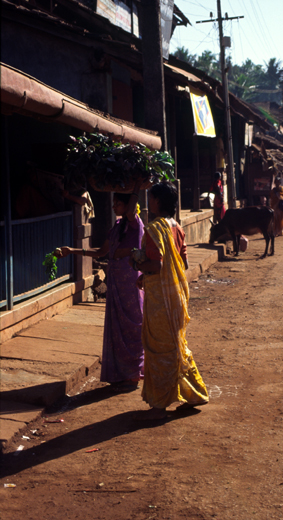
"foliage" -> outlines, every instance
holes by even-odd
[[[154,183],[163,179],[170,180],[174,180],[174,161],[168,152],[152,151],[142,144],[134,145],[115,142],[109,137],[97,133],[93,133],[86,136],[82,136],[77,138],[70,136],[72,141],[67,150],[67,154],[65,166],[65,175],[67,187],[73,187],[85,185],[85,182],[92,176],[98,189],[103,190],[106,185],[110,185],[114,188],[118,185],[123,189],[134,179],[141,177],[145,180],[150,179]]]
[[[189,52],[183,45],[182,47],[178,47],[174,54],[173,55],[179,59],[188,63],[194,66],[197,59],[197,55],[193,55],[189,54]]]
[[[54,254],[54,252],[50,253],[45,255],[45,260],[44,260],[42,265],[45,266],[45,272],[48,276],[48,280],[51,281],[55,279],[56,277],[57,270],[58,268],[56,264],[57,260],[57,258]]]
[[[253,103],[275,101],[280,105],[282,97],[282,91],[280,87],[280,73],[282,62],[273,57],[264,66],[255,64],[250,59],[246,59],[241,66],[237,64],[233,65],[231,56],[226,56],[226,64],[228,68],[228,74],[229,90],[237,96],[245,101]],[[176,50],[174,54],[176,57],[203,71],[211,77],[215,78],[222,82],[220,63],[217,57],[210,51],[205,51],[199,56],[189,54],[189,50],[182,47]]]
[[[278,122],[274,117],[261,107],[259,105],[258,109],[266,120],[270,122],[272,125],[277,126],[278,124]]]
[[[221,74],[219,61],[214,54],[210,51],[204,51],[199,57],[195,54],[189,54],[189,50],[184,47],[178,47],[173,55],[179,59],[203,71],[210,76],[221,80]]]
[[[252,102],[266,102],[275,101],[279,103],[281,102],[280,80],[280,70],[281,62],[276,60],[275,58],[271,58],[268,63],[265,63],[265,67],[261,65],[255,65],[252,61],[248,59],[240,66],[231,64],[228,76],[229,84],[229,90],[245,101]]]
[[[206,74],[210,76],[219,80],[221,77],[221,72],[220,63],[215,54],[214,54],[210,51],[205,51],[196,59],[195,66],[196,67],[206,72]]]

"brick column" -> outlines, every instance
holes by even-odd
[[[89,300],[92,294],[93,274],[92,258],[86,256],[74,255],[74,278],[75,282],[81,282],[81,291],[75,295],[75,303],[81,302]],[[85,213],[84,208],[77,204],[74,204],[74,247],[81,249],[89,249],[91,246],[91,240],[92,228],[91,223],[89,223],[87,215]]]

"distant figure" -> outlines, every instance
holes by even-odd
[[[275,180],[275,187],[271,190],[270,195],[270,204],[274,212],[274,232],[275,236],[282,236],[283,224],[283,187],[281,184],[281,179],[278,175]]]
[[[223,134],[222,131],[216,139],[216,168],[218,172],[224,173],[223,172],[225,168],[225,152],[223,138]]]
[[[214,181],[209,191],[208,195],[208,197],[210,193],[214,193],[215,194],[214,203],[214,221],[215,223],[220,222],[220,221],[224,216],[226,210],[225,209],[223,198],[223,187],[221,179],[221,174],[220,172],[216,172],[214,176]]]

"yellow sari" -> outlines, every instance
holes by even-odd
[[[145,353],[143,399],[151,406],[157,408],[165,408],[175,401],[186,402],[193,405],[206,403],[209,399],[205,385],[199,373],[187,344],[186,337],[186,327],[190,319],[188,313],[189,291],[182,260],[175,246],[174,240],[169,223],[163,218],[157,218],[145,227],[157,247],[163,259],[160,273],[144,275],[144,283],[145,295],[142,334],[142,340]]]

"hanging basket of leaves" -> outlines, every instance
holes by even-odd
[[[71,143],[68,147],[65,165],[65,177],[67,189],[75,188],[79,186],[83,186],[88,182],[95,190],[100,191],[131,192],[134,186],[136,179],[142,177],[144,181],[140,189],[146,189],[151,185],[164,180],[174,180],[174,160],[168,152],[158,151],[152,151],[142,144],[132,145],[128,143],[115,142],[109,137],[96,133],[76,138],[70,136]]]

